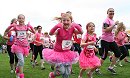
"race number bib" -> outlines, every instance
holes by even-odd
[[[17,31],[17,38],[19,38],[23,39],[27,37],[27,35],[26,31]]]
[[[90,49],[94,49],[94,45],[88,45],[87,48]]]
[[[65,50],[70,50],[71,48],[73,43],[72,40],[63,40],[62,43],[62,49]]]
[[[82,35],[81,34],[77,34],[77,38],[82,38]]]

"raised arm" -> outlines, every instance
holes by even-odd
[[[55,35],[57,29],[61,27],[61,25],[63,24],[59,23],[56,25],[50,30],[49,35]]]
[[[35,34],[35,30],[34,29],[30,24],[29,22],[27,25],[29,31]]]
[[[78,30],[75,30],[74,32],[79,34],[83,34],[83,30],[82,30],[81,26],[75,23],[73,23],[74,28]]]
[[[7,36],[8,32],[12,31],[13,29],[14,31],[14,25],[12,25],[7,28],[6,29],[4,32],[3,38],[7,40],[11,39]]]

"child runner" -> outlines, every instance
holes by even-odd
[[[94,23],[90,22],[86,25],[87,32],[84,37],[81,43],[81,45],[83,48],[82,52],[81,52],[79,60],[79,64],[81,69],[79,75],[79,77],[77,78],[82,78],[83,72],[85,72],[85,70],[90,69],[87,74],[88,78],[92,78],[93,72],[97,68],[101,65],[100,60],[95,54],[95,50],[97,50],[95,46],[96,44],[96,34],[94,33],[95,29],[95,27]]]
[[[49,36],[48,32],[44,32],[43,42],[44,42],[43,46],[44,50],[46,48],[50,48],[51,41],[51,37]]]
[[[18,78],[24,78],[23,68],[24,64],[24,56],[27,56],[29,53],[29,46],[27,36],[27,32],[28,30],[33,33],[35,33],[35,32],[32,26],[31,25],[27,25],[27,27],[24,22],[25,22],[25,16],[23,14],[19,14],[21,15],[18,15],[18,19],[17,19],[19,23],[18,25],[14,25],[10,26],[11,27],[6,30],[4,35],[5,35],[12,30],[14,30],[16,33],[15,41],[11,48],[11,52],[15,53],[18,59],[18,62],[16,70],[16,74]]]
[[[127,50],[124,44],[125,44],[125,40],[126,36],[125,29],[126,29],[122,21],[121,24],[120,22],[117,26],[117,29],[115,33],[115,41],[117,44],[121,53],[121,57],[119,59],[119,66],[122,66],[121,61],[125,58],[127,54]]]
[[[72,16],[68,14],[64,14],[64,16],[62,16],[62,18],[61,23],[59,23],[51,29],[50,33],[48,34],[52,35],[56,34],[56,42],[54,48],[55,49],[43,49],[43,58],[49,63],[55,65],[55,69],[54,72],[50,72],[49,77],[50,78],[55,78],[57,76],[62,75],[62,78],[69,78],[69,76],[71,72],[71,66],[72,64],[77,62],[79,57],[78,53],[76,52],[70,51],[70,49],[72,45],[72,36],[74,32],[79,32],[77,33],[81,34],[83,33],[81,28],[78,24],[72,23]]]
[[[13,45],[14,41],[15,34],[14,31],[10,31],[10,33],[9,31],[5,37],[4,35],[4,39],[8,40],[7,43],[7,49],[10,59],[10,63],[11,71],[9,72],[14,73],[16,66],[18,62],[18,58],[17,58],[16,54],[12,53],[11,50],[11,46]],[[11,20],[11,24],[9,25],[15,25],[16,24],[17,26],[17,20],[18,19],[14,18]],[[15,64],[14,62],[15,59]],[[8,28],[7,27],[7,29],[8,29]]]

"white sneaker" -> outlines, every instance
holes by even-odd
[[[11,70],[10,73],[14,73],[14,70]]]
[[[123,64],[122,66],[121,62],[119,62],[119,66],[121,66],[122,68]]]
[[[117,66],[116,65],[112,66],[116,68]]]
[[[44,70],[45,69],[44,65],[41,65],[41,70]]]
[[[16,75],[16,78],[20,78],[18,72]]]
[[[20,78],[20,77],[16,75],[16,78]]]
[[[80,76],[78,76],[78,78],[83,78]]]
[[[121,60],[117,59],[116,62],[119,62]]]

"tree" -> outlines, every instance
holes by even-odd
[[[6,44],[6,43],[7,39],[6,41],[0,33],[0,45],[5,44]]]

